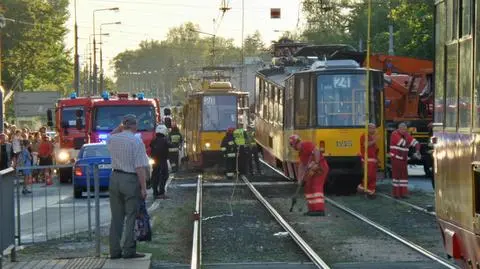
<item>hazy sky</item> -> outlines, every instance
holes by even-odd
[[[118,7],[120,12],[106,11],[100,11],[95,13],[97,33],[101,23],[108,23],[121,21],[122,25],[108,25],[102,26],[102,31],[111,35],[103,38],[103,50],[104,66],[107,70],[107,75],[112,76],[113,72],[110,66],[111,59],[121,52],[127,49],[135,49],[142,40],[148,39],[163,40],[170,28],[189,21],[199,25],[202,32],[214,33],[213,19],[220,21],[220,13],[219,8],[222,0],[88,0],[77,0],[77,20],[79,28],[79,44],[80,64],[84,61],[90,35],[93,33],[93,9]],[[299,19],[301,26],[300,0],[244,0],[245,10],[244,37],[258,29],[261,33],[266,44],[281,37],[281,33],[273,31],[295,30]],[[234,38],[236,44],[241,45],[241,30],[242,0],[226,0],[231,8],[224,16],[218,28],[217,35],[227,38]],[[66,23],[70,31],[66,39],[68,48],[73,48],[74,44],[73,34],[74,16],[74,0],[70,0],[71,19]],[[270,19],[270,8],[281,8],[281,19]]]

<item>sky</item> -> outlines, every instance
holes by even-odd
[[[199,25],[201,31],[209,33],[215,33],[213,19],[217,22],[217,36],[234,39],[236,45],[240,46],[242,33],[242,0],[225,0],[231,9],[225,13],[223,19],[219,10],[222,0],[86,0],[77,0],[77,16],[79,43],[79,52],[81,65],[86,59],[85,55],[87,51],[90,36],[93,32],[93,10],[98,9],[118,7],[120,11],[95,11],[96,34],[98,34],[101,23],[110,23],[120,21],[121,25],[102,25],[102,32],[110,36],[102,36],[104,69],[106,69],[107,76],[113,77],[113,70],[110,65],[111,60],[119,53],[128,49],[135,49],[142,40],[150,39],[159,40],[164,40],[169,29],[189,21]],[[301,0],[244,0],[244,37],[259,30],[262,35],[264,43],[268,45],[272,40],[276,40],[282,35],[281,31],[293,31],[302,24],[302,15],[299,11]],[[65,40],[67,47],[73,50],[74,44],[74,0],[70,0],[70,18],[66,24],[70,31]],[[281,8],[281,19],[270,19],[270,8]]]

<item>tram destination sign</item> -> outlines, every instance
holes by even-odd
[[[49,109],[54,109],[56,101],[60,98],[60,93],[56,91],[44,91],[40,92],[18,92],[14,94],[14,101],[15,117],[25,117],[42,116],[46,115],[46,111]]]

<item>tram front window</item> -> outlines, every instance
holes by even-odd
[[[319,127],[363,127],[365,123],[365,92],[366,74],[322,74],[318,76],[317,83],[317,123]],[[375,95],[373,89],[371,91],[371,100]],[[376,109],[370,109],[371,113]]]
[[[235,96],[226,95],[224,96],[207,96],[203,97],[203,101],[202,112],[203,114],[202,121],[203,131],[223,131],[231,127],[236,128],[237,124],[237,101]]]

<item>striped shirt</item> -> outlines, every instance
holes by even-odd
[[[148,159],[146,152],[145,146],[141,138],[135,136],[131,131],[126,130],[119,133],[111,135],[107,138],[107,146],[109,151],[111,155],[112,169],[121,170],[126,172],[135,173],[135,169],[141,167],[148,167],[149,164]]]

